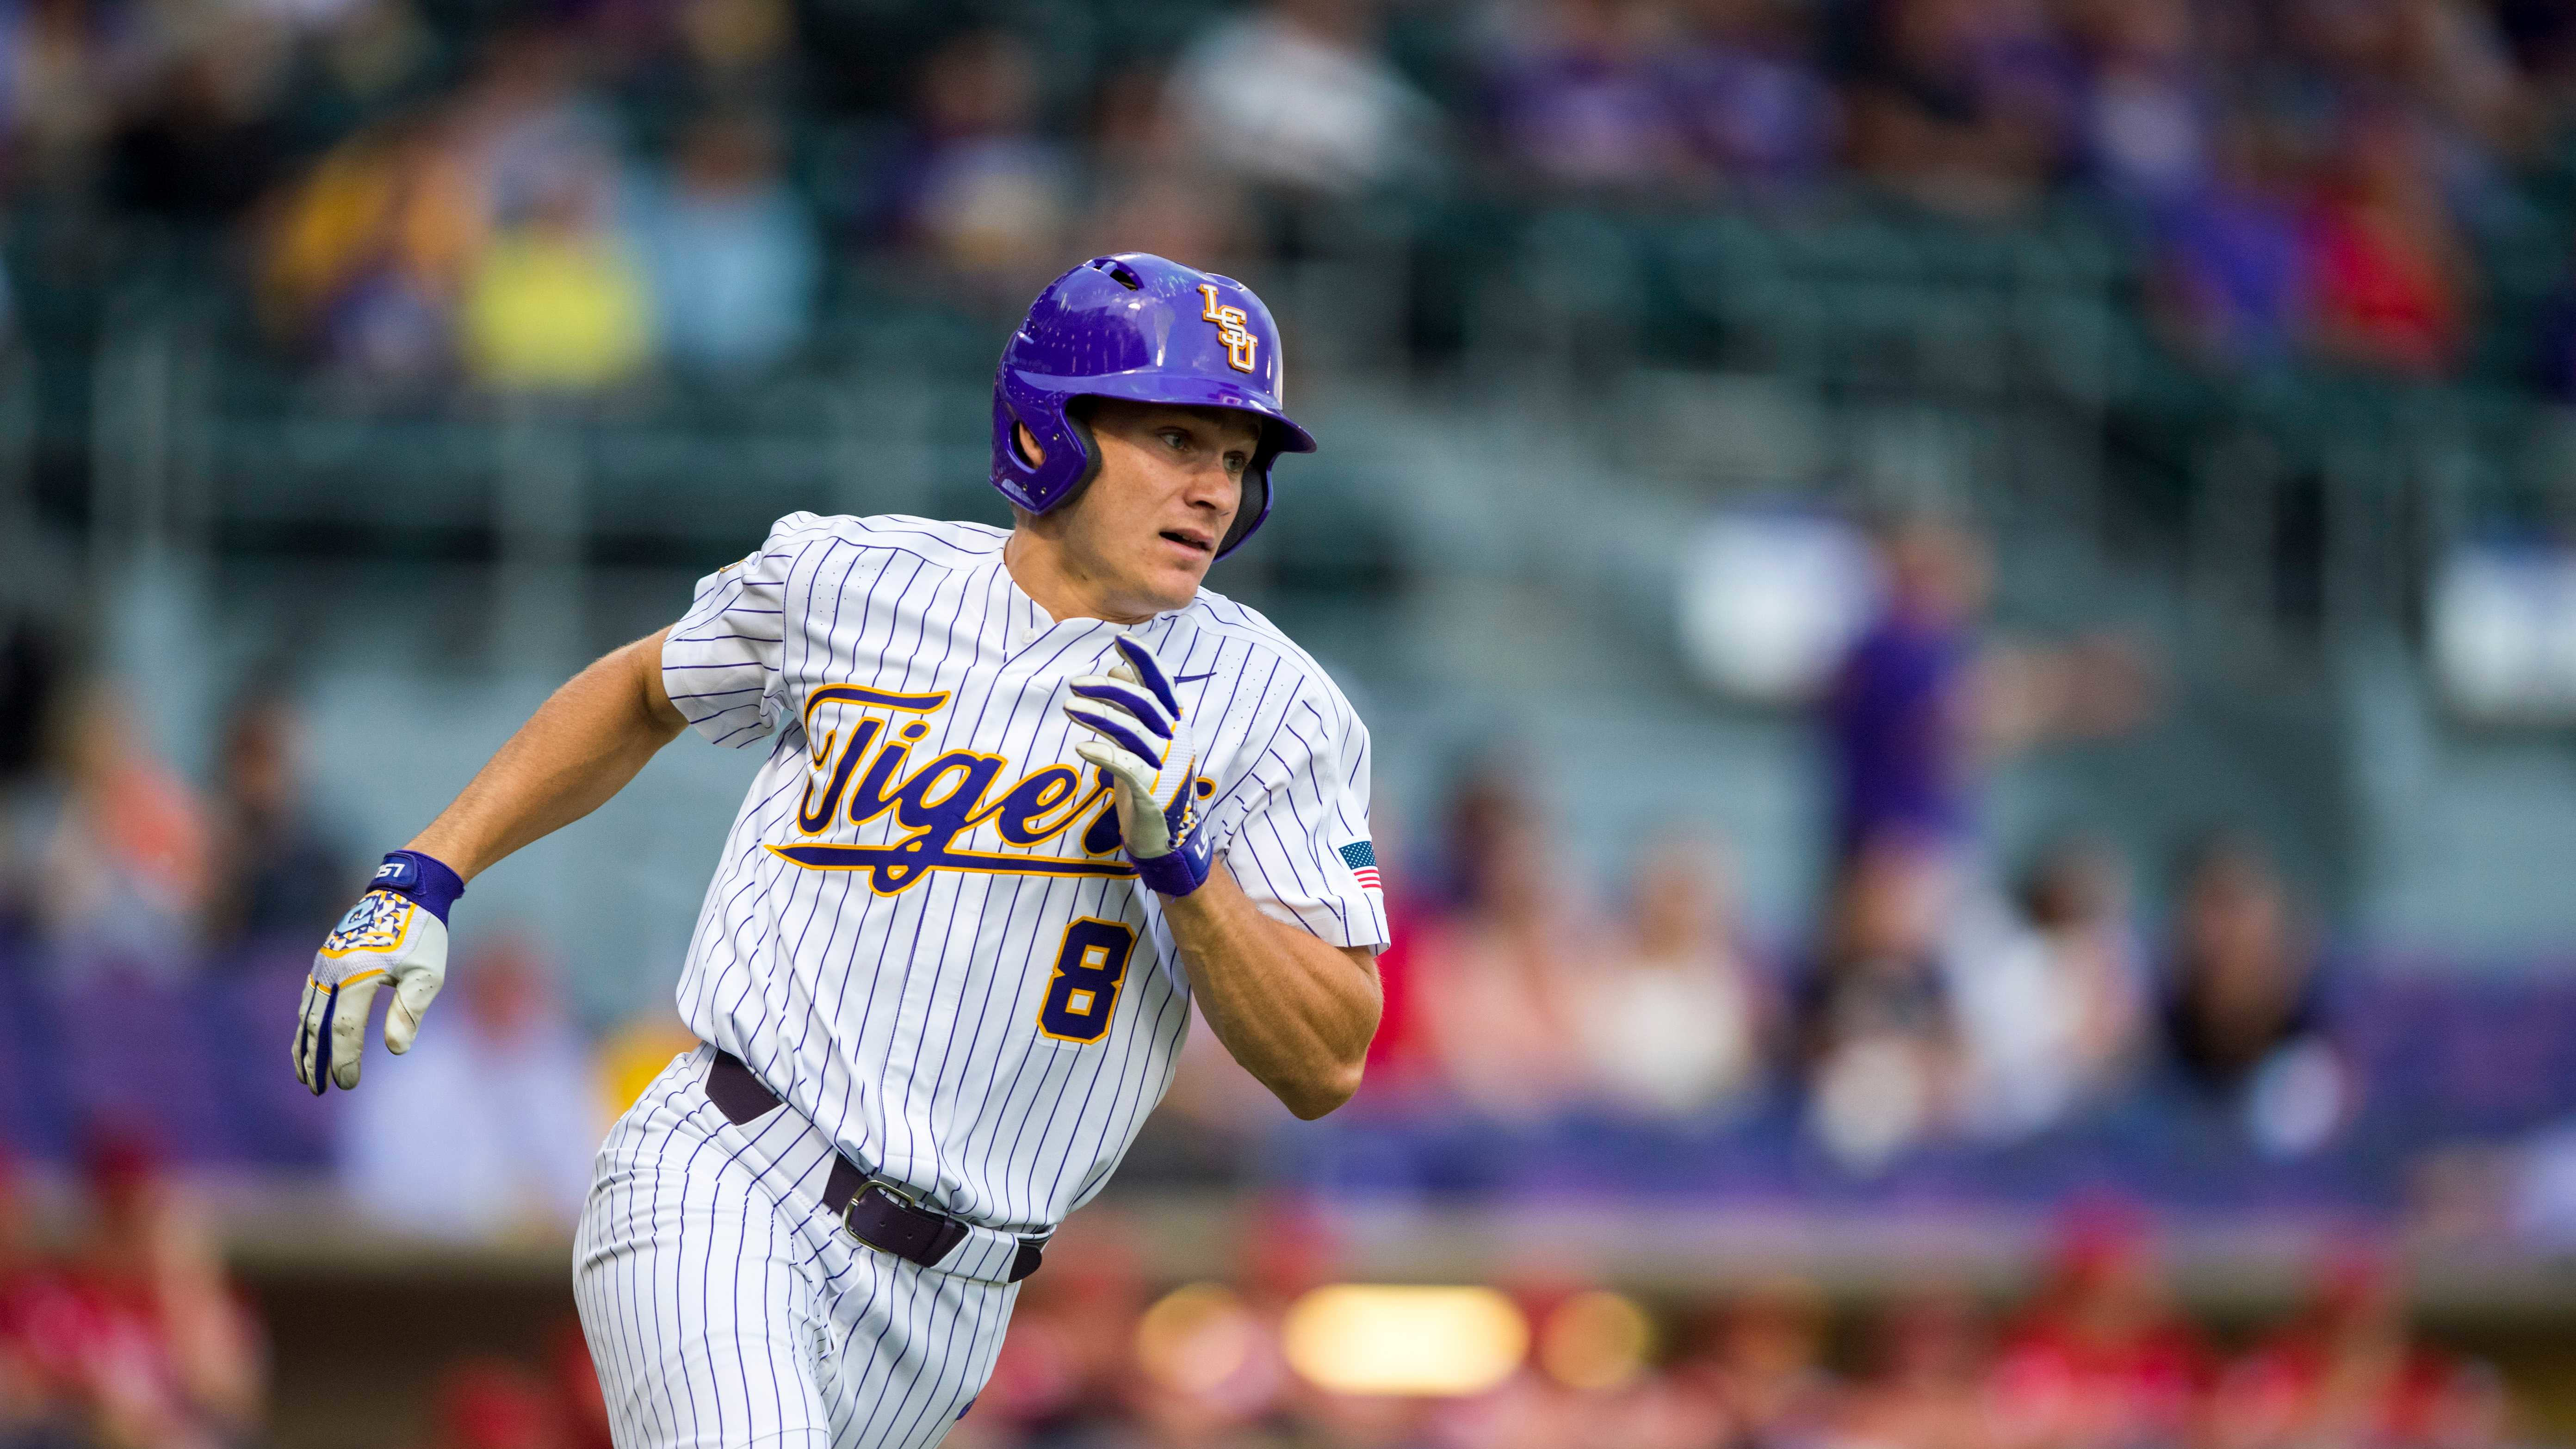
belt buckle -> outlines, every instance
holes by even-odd
[[[871,1190],[881,1190],[896,1202],[915,1211],[926,1212],[935,1211],[924,1206],[915,1195],[900,1185],[882,1177],[872,1175],[863,1179],[842,1210],[844,1228],[853,1239],[875,1251],[893,1253],[892,1249],[873,1241],[860,1231],[853,1215]]]

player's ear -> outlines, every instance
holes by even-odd
[[[1032,465],[1043,464],[1046,456],[1025,423],[1014,421],[1015,444],[1022,455]]]

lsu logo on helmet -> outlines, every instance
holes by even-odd
[[[1258,339],[1246,326],[1247,314],[1243,308],[1219,304],[1217,288],[1214,284],[1201,284],[1197,289],[1204,297],[1203,318],[1217,325],[1220,340],[1226,345],[1229,364],[1236,370],[1248,373],[1254,371]]]

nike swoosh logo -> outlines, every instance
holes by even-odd
[[[1173,680],[1175,684],[1194,682],[1212,677],[1216,671],[1211,670],[1200,674],[1175,676]]]

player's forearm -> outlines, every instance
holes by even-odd
[[[520,848],[590,813],[619,790],[687,724],[661,685],[660,656],[667,628],[602,657],[562,686],[501,748],[450,806],[408,846],[444,862],[468,879]]]
[[[1359,1084],[1366,1052],[1379,1020],[1382,998],[1371,952],[1340,948],[1262,914],[1221,863],[1197,891],[1162,902],[1202,1014],[1232,1056],[1302,1119],[1322,1117],[1349,1099]]]

